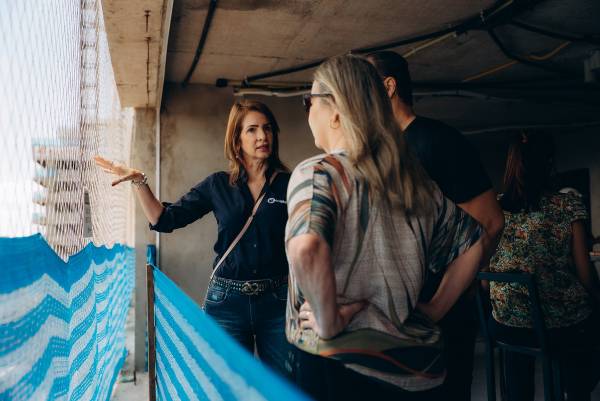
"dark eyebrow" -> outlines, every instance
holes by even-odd
[[[247,126],[246,125],[246,129],[252,128],[256,128],[259,127],[259,124],[251,124]],[[270,127],[273,125],[270,123],[265,123],[267,124],[263,124],[262,127]]]

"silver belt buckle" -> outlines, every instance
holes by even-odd
[[[241,288],[241,292],[247,295],[258,295],[259,292],[258,283],[256,283],[244,282]]]

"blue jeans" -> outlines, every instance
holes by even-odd
[[[208,289],[204,307],[205,312],[212,318],[230,335],[235,339],[251,353],[256,352],[261,360],[280,374],[290,379],[292,378],[292,359],[294,355],[294,347],[287,342],[285,334],[285,315],[287,296],[287,284],[283,284],[273,289],[267,290],[257,295],[247,295],[233,289],[211,282]]]

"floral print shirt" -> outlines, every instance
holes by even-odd
[[[571,326],[587,318],[592,312],[588,294],[576,276],[574,263],[571,250],[572,236],[571,224],[576,221],[587,219],[588,215],[580,198],[573,194],[558,193],[542,197],[539,211],[512,213],[505,211],[505,228],[497,251],[490,261],[490,270],[496,272],[526,272],[534,275],[538,290],[540,304],[546,327],[551,328]],[[529,307],[528,291],[523,285],[514,283],[492,283],[490,287],[494,319],[505,326],[533,328]]]

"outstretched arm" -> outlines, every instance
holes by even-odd
[[[148,220],[152,225],[156,225],[164,208],[160,201],[154,195],[150,188],[146,183],[142,183],[144,177],[143,173],[139,170],[131,168],[125,165],[118,164],[98,156],[94,158],[96,164],[106,172],[118,176],[112,183],[112,187],[126,181],[131,181],[135,183],[140,183],[139,185],[134,185],[136,194],[144,213]]]

